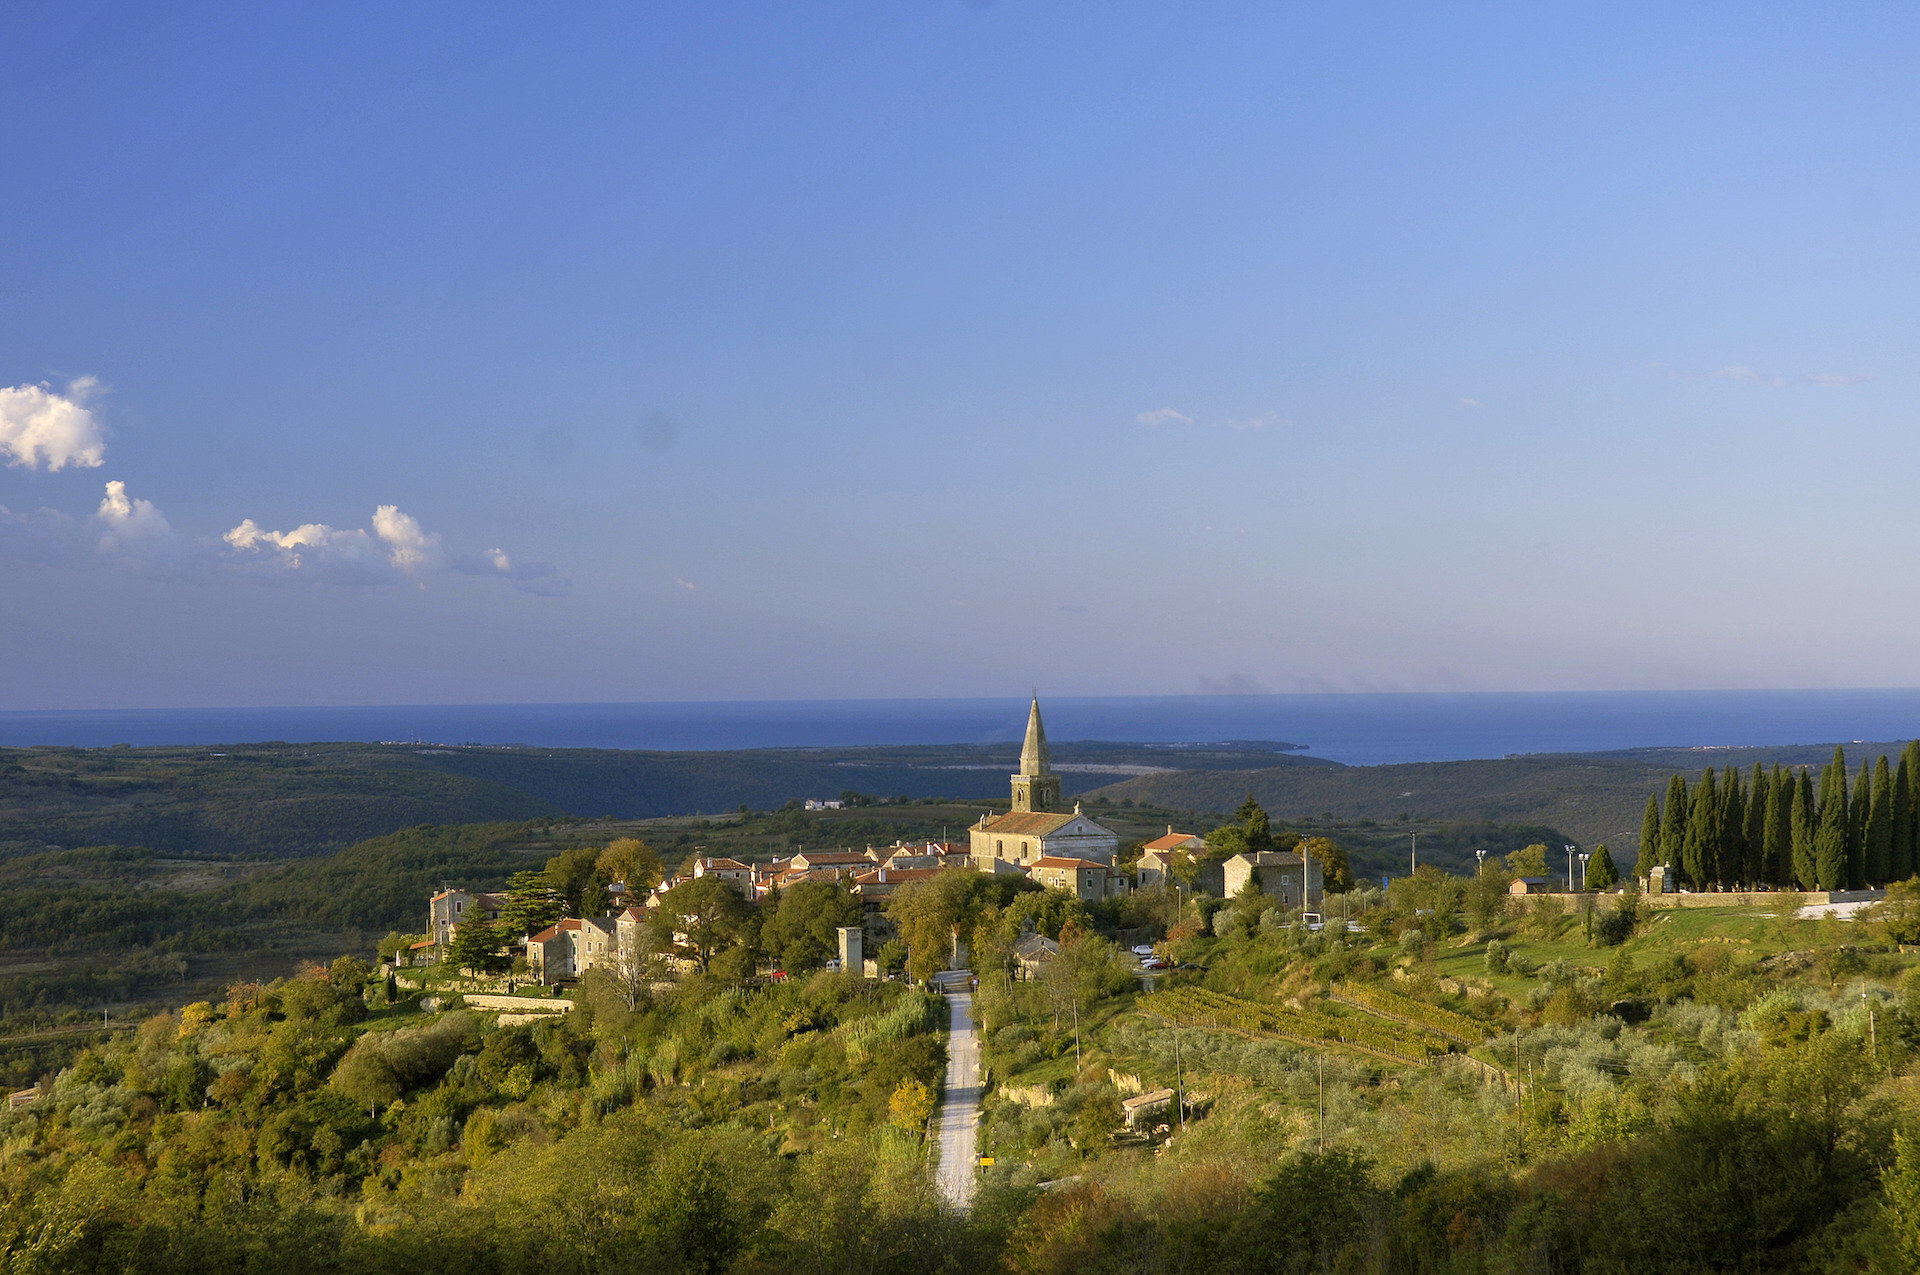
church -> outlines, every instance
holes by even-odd
[[[1018,773],[1012,776],[1012,809],[1008,814],[984,815],[970,830],[970,851],[973,867],[984,872],[1029,871],[1041,859],[1084,861],[1111,867],[1118,849],[1118,835],[1081,813],[1077,802],[1070,812],[1058,812],[1062,802],[1061,779],[1053,772],[1037,698],[1032,703]]]

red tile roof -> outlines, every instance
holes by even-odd
[[[983,829],[997,835],[1027,835],[1044,836],[1057,831],[1079,816],[1072,813],[1015,812],[990,818]]]
[[[1053,856],[1045,856],[1031,863],[1029,868],[1082,869],[1095,869],[1106,870],[1109,865],[1096,861],[1073,857]]]
[[[1173,833],[1147,842],[1143,847],[1143,851],[1170,850],[1181,848],[1193,841],[1204,841],[1204,839],[1196,834]]]

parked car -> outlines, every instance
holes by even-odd
[[[1141,960],[1141,969],[1155,971],[1169,968],[1169,963],[1163,958],[1156,956],[1149,956]]]
[[[1155,949],[1150,945],[1135,945],[1130,950],[1131,954],[1140,957],[1147,957],[1155,955]]]

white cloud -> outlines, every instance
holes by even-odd
[[[227,532],[222,539],[234,554],[268,567],[303,576],[352,583],[377,583],[410,578],[444,564],[437,537],[423,532],[417,521],[394,506],[379,506],[373,517],[373,529],[337,528],[321,523],[302,524],[289,531],[266,530],[249,517]]]
[[[448,555],[438,534],[425,531],[416,519],[390,504],[376,508],[369,528],[336,528],[322,523],[305,524],[286,532],[266,530],[249,518],[223,535],[229,558],[278,572],[284,577],[357,584],[409,583],[424,584],[428,577],[449,572],[507,580],[516,590],[542,596],[564,596],[572,583],[550,564],[516,562],[499,547],[478,555]]]
[[[1237,431],[1256,431],[1293,423],[1292,421],[1279,416],[1277,412],[1269,410],[1256,416],[1244,418],[1230,418],[1223,422],[1226,428]]]
[[[1809,383],[1827,387],[1846,387],[1868,382],[1871,378],[1864,375],[1829,373],[1812,374],[1805,378]]]
[[[503,550],[496,548],[479,555],[465,555],[453,558],[450,563],[454,570],[470,575],[506,578],[516,590],[540,596],[564,596],[571,591],[572,582],[550,564],[533,562],[516,562]]]
[[[675,583],[680,587],[687,590],[692,591],[696,590],[696,585],[688,580],[676,578]]]
[[[101,529],[99,547],[102,552],[122,554],[137,557],[148,557],[160,552],[171,552],[175,546],[175,533],[165,517],[151,501],[129,497],[125,481],[116,480],[106,483],[105,494],[95,514],[95,520]]]
[[[94,378],[78,378],[69,384],[65,395],[52,391],[46,384],[0,387],[0,451],[9,466],[56,471],[68,466],[97,467],[104,462],[105,445],[99,424],[85,402],[98,386]]]
[[[1478,408],[1484,405],[1481,400],[1471,397],[1462,397],[1457,400],[1457,405],[1462,408]]]
[[[1279,416],[1277,412],[1267,411],[1251,417],[1225,419],[1206,423],[1210,427],[1217,427],[1237,431],[1257,431],[1280,425],[1293,424],[1291,420]],[[1152,427],[1167,425],[1193,426],[1198,423],[1195,418],[1169,407],[1138,414],[1135,419],[1140,424]]]
[[[1715,378],[1778,387],[1785,383],[1782,377],[1760,373],[1744,365],[1725,365],[1712,374]]]

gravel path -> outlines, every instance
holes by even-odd
[[[941,1194],[955,1209],[969,1209],[975,1192],[978,1133],[982,1087],[978,1041],[971,1013],[970,973],[961,971],[941,976],[950,1015],[947,1070],[935,1127],[937,1142],[936,1183]]]

